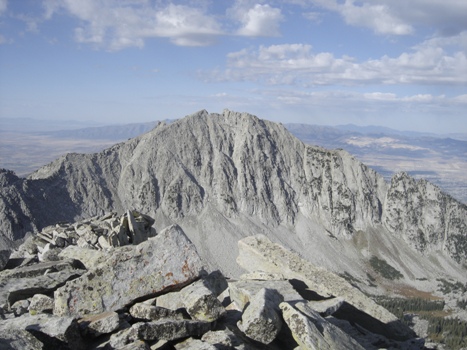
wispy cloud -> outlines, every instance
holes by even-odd
[[[376,1],[368,0],[348,0],[344,1],[330,0],[305,0],[301,1],[293,0],[289,0],[289,2],[306,6],[315,6],[326,10],[335,12],[340,14],[346,23],[355,26],[371,28],[376,33],[380,34],[399,35],[407,35],[412,34],[417,26],[425,26],[436,29],[439,34],[444,35],[456,35],[467,29],[467,22],[464,17],[467,12],[467,2],[456,0],[380,0]]]

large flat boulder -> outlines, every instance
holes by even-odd
[[[390,338],[401,340],[412,338],[415,334],[410,329],[399,321],[397,317],[365,295],[341,277],[323,268],[316,266],[301,258],[298,254],[272,242],[264,235],[257,235],[244,238],[238,242],[239,252],[237,263],[243,268],[250,272],[260,270],[265,272],[282,274],[291,279],[302,281],[312,290],[324,297],[343,297],[354,313],[360,311],[360,320],[365,323],[365,327],[376,333],[383,334]]]
[[[75,319],[70,317],[58,317],[53,315],[43,314],[39,314],[34,316],[26,315],[8,320],[0,320],[0,334],[7,333],[13,333],[26,331],[44,344],[44,349],[61,349],[82,350],[86,349],[84,341],[80,334],[78,325]],[[22,337],[22,341],[34,344],[36,343],[29,337]],[[29,349],[29,345],[34,350],[36,345],[32,346],[27,343],[25,349]]]
[[[70,260],[65,261],[41,263],[29,266],[20,267],[12,270],[5,270],[0,273],[0,305],[10,306],[20,300],[29,298],[39,293],[46,294],[53,291],[57,288],[62,286],[68,281],[77,278],[83,274],[86,270],[80,269],[76,261]]]
[[[328,322],[315,311],[308,307],[305,303],[301,302],[296,303],[295,307],[284,301],[280,306],[284,320],[290,329],[295,340],[298,344],[300,349],[313,350],[364,350],[364,348],[355,340],[336,326]]]
[[[203,264],[194,246],[189,240],[179,226],[174,225],[165,229],[158,235],[136,246],[127,246],[114,249],[107,259],[106,264],[88,272],[79,278],[70,282],[55,292],[55,299],[54,314],[81,317],[88,314],[94,314],[106,311],[115,311],[142,297],[147,298],[153,295],[183,286],[190,283],[199,277],[203,270]]]

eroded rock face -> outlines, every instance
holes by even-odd
[[[76,269],[82,272],[75,279],[66,281],[64,287],[50,286],[47,295],[24,293],[23,289],[15,291],[12,284],[0,284],[0,294],[15,301],[0,308],[0,336],[5,338],[11,349],[65,348],[75,350],[95,348],[136,349],[257,349],[266,346],[271,349],[294,349],[298,346],[313,349],[361,349],[360,344],[372,345],[376,341],[404,349],[404,343],[371,333],[359,317],[364,311],[356,308],[360,300],[347,300],[358,295],[349,290],[331,275],[323,275],[331,284],[316,286],[317,290],[337,294],[337,298],[322,303],[310,302],[309,296],[317,293],[305,293],[296,287],[310,282],[310,274],[317,271],[283,248],[266,241],[261,242],[262,250],[250,249],[256,256],[245,260],[245,253],[242,248],[239,260],[257,264],[252,270],[261,271],[247,275],[248,279],[229,281],[218,271],[207,273],[193,245],[178,226],[174,225],[163,230],[156,236],[138,244],[97,250],[91,246],[72,245],[58,249],[57,261],[38,262],[39,250],[30,249],[31,256],[23,261],[23,265],[0,272],[2,276],[18,281],[43,277]],[[412,340],[410,349],[423,349],[423,341]],[[278,271],[271,269],[265,263],[273,255]],[[385,335],[397,338],[400,334],[397,328],[395,333]],[[76,259],[81,258],[83,262],[63,258],[71,255]],[[341,314],[352,318],[340,319]],[[348,313],[350,302],[354,305]],[[51,314],[52,305],[56,314]],[[26,246],[32,248],[31,241]]]
[[[174,225],[163,230],[159,235],[136,246],[127,246],[114,250],[108,258],[106,265],[88,272],[81,277],[70,282],[55,292],[55,301],[54,314],[80,316],[118,309],[128,304],[133,300],[145,296],[162,292],[181,285],[188,284],[198,278],[203,270],[203,265],[193,245],[178,226]]]
[[[344,298],[346,302],[355,308],[362,311],[371,318],[375,319],[387,327],[387,332],[400,339],[405,339],[413,337],[413,332],[407,327],[402,324],[395,316],[366,296],[359,290],[354,287],[344,279],[331,272],[316,266],[302,259],[295,253],[279,245],[272,242],[264,235],[258,235],[243,239],[238,242],[239,248],[239,255],[237,259],[238,264],[247,270],[256,269],[272,273],[279,273],[288,276],[288,278],[302,281],[307,285],[309,289],[313,290],[323,297],[339,296]],[[380,331],[385,332],[384,329],[375,329],[375,331]]]
[[[393,177],[385,200],[382,220],[387,228],[393,233],[404,237],[407,243],[420,251],[445,250],[459,263],[466,261],[467,255],[467,206],[457,201],[443,192],[436,186],[424,180],[416,180],[410,177],[405,173],[399,173]]]

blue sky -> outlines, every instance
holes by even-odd
[[[275,121],[333,125],[339,124],[380,125],[402,130],[467,133],[467,0],[294,0],[278,1],[222,0],[172,1],[144,0],[0,0],[0,117],[75,120],[104,124],[139,122],[183,117],[201,109],[220,113],[224,108],[252,113],[262,118]]]

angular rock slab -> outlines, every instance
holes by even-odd
[[[0,349],[17,350],[22,350],[26,349],[31,350],[43,350],[44,344],[41,342],[27,331],[26,330],[16,329],[15,331],[7,330],[0,330]]]
[[[282,321],[279,315],[279,305],[283,300],[283,296],[279,294],[276,290],[263,288],[251,299],[242,316],[242,321],[240,329],[250,338],[266,345],[272,342],[280,332],[282,325]]]
[[[283,298],[283,301],[299,301],[304,299],[300,295],[287,280],[243,280],[235,281],[233,280],[229,282],[230,299],[237,305],[240,310],[243,310],[253,296],[257,294],[263,288],[276,290]]]
[[[328,322],[316,312],[310,308],[307,308],[306,304],[301,302],[297,303],[301,309],[305,308],[306,314],[299,311],[287,302],[282,302],[280,306],[284,320],[287,324],[292,333],[293,337],[298,344],[300,349],[307,350],[364,350],[364,348],[356,341],[337,327]]]
[[[89,314],[101,313],[105,311],[115,311],[127,305],[140,297],[145,297],[186,285],[199,277],[203,269],[203,264],[194,246],[189,240],[179,226],[174,225],[165,229],[158,235],[136,246],[127,246],[115,249],[109,255],[106,265],[102,265],[98,268],[85,274],[79,278],[70,282],[55,292],[54,315],[70,315],[80,317]]]
[[[43,314],[32,316],[23,316],[8,320],[4,320],[0,321],[0,334],[4,332],[15,332],[19,330],[25,330],[41,341],[44,345],[44,349],[68,348],[72,350],[83,350],[86,348],[83,340],[80,334],[77,322],[73,318],[67,317],[58,317],[53,315]]]
[[[237,263],[242,267],[248,271],[259,270],[270,273],[279,273],[284,275],[291,279],[296,279],[302,281],[311,289],[323,296],[329,297],[334,296],[343,297],[345,301],[356,309],[361,310],[372,318],[377,320],[378,326],[375,330],[370,330],[378,333],[383,332],[391,335],[394,339],[403,340],[411,338],[415,335],[411,330],[400,322],[397,317],[365,295],[361,291],[354,287],[343,278],[323,268],[318,267],[303,259],[297,254],[271,241],[264,235],[257,235],[244,238],[238,242],[239,252],[237,259]],[[381,323],[385,327],[379,327]]]
[[[138,339],[151,341],[156,339],[171,340],[179,339],[191,336],[200,337],[205,333],[211,330],[212,324],[208,322],[192,320],[161,319],[161,320],[143,323],[137,323],[132,326],[133,331],[137,334]]]
[[[109,311],[103,313],[86,317],[78,321],[82,333],[93,338],[97,337],[103,334],[107,334],[112,332],[118,329],[120,325],[120,321],[119,316],[116,312]]]
[[[131,307],[129,311],[132,317],[136,319],[147,320],[158,320],[164,318],[181,319],[185,318],[183,312],[178,311],[156,306],[143,303],[137,303]]]
[[[54,300],[51,298],[45,295],[41,294],[35,294],[31,299],[31,301],[28,309],[30,314],[33,315],[38,313],[47,312],[52,312],[54,305]]]
[[[204,281],[199,280],[182,289],[180,292],[181,299],[189,315],[194,319],[202,321],[211,322],[215,321],[225,313],[225,309],[215,295],[204,285]]]

